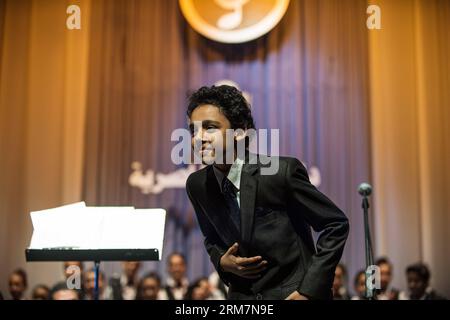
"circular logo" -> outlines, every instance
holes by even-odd
[[[229,43],[241,43],[253,40],[265,34],[275,27],[285,14],[289,4],[289,0],[179,0],[180,7],[183,14],[192,28],[207,38],[220,42]]]

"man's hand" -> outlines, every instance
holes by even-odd
[[[295,291],[289,295],[285,300],[310,300],[305,296],[304,296],[297,291]]]
[[[238,250],[238,243],[234,243],[220,259],[220,266],[225,272],[229,272],[244,278],[249,279],[256,279],[260,277],[260,273],[267,268],[267,260],[262,260],[262,256],[247,257],[249,258],[237,256],[236,254]]]

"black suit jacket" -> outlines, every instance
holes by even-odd
[[[239,233],[228,214],[224,200],[212,166],[208,166],[190,175],[186,184],[187,192],[195,211],[202,232],[205,238],[204,243],[211,260],[223,281],[230,286],[229,298],[244,298],[259,297],[275,299],[283,299],[297,289],[301,294],[314,299],[328,299],[332,297],[331,290],[335,268],[341,257],[349,228],[348,221],[343,212],[311,184],[306,169],[298,159],[286,157],[279,157],[279,171],[274,175],[261,175],[262,163],[268,163],[269,157],[260,155],[256,164],[245,163],[242,169],[240,190],[241,232]],[[259,255],[268,261],[268,267],[258,280],[249,280],[222,271],[220,267],[220,258],[234,242],[239,242],[239,255],[247,257]],[[321,233],[315,247],[310,226]]]

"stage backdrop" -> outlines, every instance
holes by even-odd
[[[184,188],[168,188],[159,193],[143,194],[139,188],[132,188],[128,182],[133,161],[140,162],[143,172],[150,169],[155,173],[167,174],[180,169],[171,162],[171,150],[175,143],[170,140],[172,131],[177,128],[186,128],[186,94],[203,85],[211,85],[220,80],[227,79],[235,82],[251,96],[253,114],[257,128],[280,129],[280,154],[294,156],[300,159],[309,167],[316,166],[322,175],[320,189],[339,205],[347,214],[351,222],[351,230],[344,257],[352,272],[364,265],[363,227],[359,196],[356,191],[359,183],[369,179],[370,158],[369,147],[367,32],[365,21],[366,1],[291,1],[288,11],[277,27],[267,35],[252,42],[238,45],[222,44],[205,39],[194,31],[187,23],[181,13],[177,1],[94,1],[92,5],[85,153],[84,197],[89,205],[133,205],[140,208],[162,207],[168,210],[164,256],[176,250],[185,253],[189,266],[189,274],[192,279],[210,273],[212,267],[203,247],[202,238]],[[154,265],[164,274],[165,265]]]

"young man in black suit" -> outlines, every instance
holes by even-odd
[[[348,221],[344,213],[310,183],[306,169],[298,159],[286,157],[270,157],[248,153],[240,154],[237,147],[239,143],[248,139],[247,133],[255,128],[249,105],[237,88],[225,86],[201,87],[190,96],[187,112],[194,150],[199,150],[198,155],[207,166],[189,176],[186,185],[188,195],[195,210],[200,227],[205,239],[204,243],[211,260],[223,281],[230,286],[228,299],[331,299],[335,268],[341,257],[349,228]],[[321,233],[315,247],[310,227]],[[277,164],[276,172],[264,171],[272,162]],[[237,130],[231,135],[227,134],[227,129]],[[224,160],[232,153],[231,163]]]

